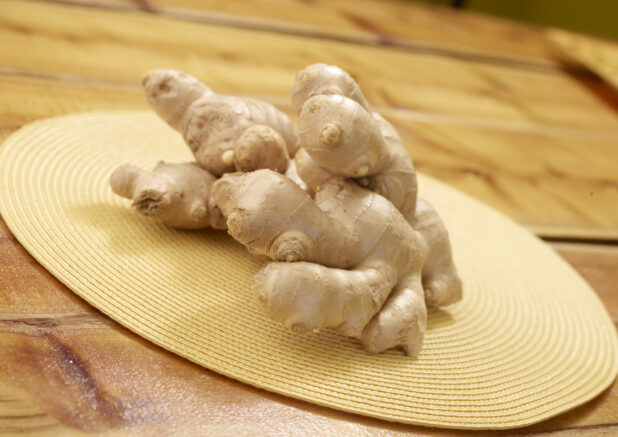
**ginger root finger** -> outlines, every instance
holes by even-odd
[[[296,171],[296,175],[295,176],[299,178],[302,184],[298,184],[312,197],[332,179],[341,177],[333,174],[317,164],[304,148],[300,148],[297,152],[292,162]]]
[[[289,156],[290,150],[294,154],[298,147],[298,139],[296,129],[286,115],[280,112],[270,104],[253,99],[213,94],[197,100],[191,105],[185,117],[182,132],[183,136],[193,153],[197,161],[201,166],[217,176],[227,173],[237,171],[233,160],[226,161],[224,153],[233,150],[235,145],[248,128],[257,125],[263,125],[268,126],[277,131],[285,141]]]
[[[361,342],[366,351],[373,353],[378,353],[396,346],[401,346],[409,356],[414,356],[420,351],[427,323],[427,312],[420,275],[415,274],[403,279],[391,294],[380,310],[366,326],[362,333]]]
[[[254,171],[260,169],[268,169],[282,173],[286,172],[290,160],[284,139],[277,131],[268,126],[262,125],[255,125],[246,129],[234,145],[233,152],[233,161],[237,171],[246,172]]]
[[[451,304],[460,300],[462,296],[462,283],[457,273],[452,256],[452,252],[447,230],[439,216],[432,206],[420,197],[417,202],[416,214],[412,225],[415,230],[420,233],[427,245],[431,248],[422,271],[422,281],[425,292],[427,307],[437,307]]]
[[[300,71],[297,75],[291,93],[291,99],[293,108],[297,115],[300,114],[303,104],[312,97],[318,95],[338,95],[345,96],[355,101],[365,109],[369,111],[369,105],[360,88],[354,79],[346,72],[338,67],[324,64],[313,64]]]
[[[133,199],[133,194],[134,196],[136,182],[146,175],[148,172],[133,165],[125,164],[115,169],[112,173],[109,180],[112,191],[121,196],[126,198]]]
[[[367,179],[367,188],[389,199],[404,216],[410,224],[415,214],[417,199],[418,187],[417,178],[414,166],[401,138],[390,123],[374,111],[372,114],[378,125],[385,145],[389,163],[381,172]]]
[[[305,149],[318,164],[332,173],[347,177],[363,177],[375,174],[383,170],[388,163],[388,157],[386,149],[378,123],[363,107],[353,100],[341,95],[316,95],[305,102],[299,117],[299,129],[301,141]]]
[[[351,76],[336,66],[315,63],[298,74],[292,92],[292,101],[299,118],[299,123],[303,146],[319,165],[336,175],[353,178],[361,185],[372,190],[389,199],[404,215],[410,223],[413,219],[416,206],[417,186],[415,169],[402,140],[393,127],[377,113],[371,111],[359,87]]]
[[[343,223],[336,222],[324,214],[310,196],[290,179],[283,175],[270,170],[259,170],[249,173],[228,173],[214,183],[213,190],[213,198],[227,220],[228,232],[239,242],[250,247],[256,252],[278,261],[307,261],[339,267],[350,267],[358,260],[354,256],[357,252],[358,242]]]
[[[359,339],[364,327],[383,304],[397,280],[397,271],[385,262],[380,260],[366,261],[353,270],[345,270],[325,267],[318,264],[304,262],[290,263],[270,263],[263,267],[255,277],[254,290],[259,300],[271,318],[296,331],[327,328],[335,328],[345,335]]]
[[[205,170],[192,163],[170,164],[159,162],[151,173],[130,165],[124,165],[115,169],[110,177],[110,184],[113,191],[117,194],[133,200],[132,207],[143,215],[155,218],[169,226],[186,229],[199,229],[209,227],[222,228],[222,217],[214,204],[210,200],[210,193],[215,177]]]
[[[234,146],[246,130],[256,125],[268,126],[277,132],[283,140],[289,156],[293,156],[300,145],[296,128],[287,116],[272,105],[256,99],[217,94],[191,76],[175,70],[165,69],[155,69],[146,74],[143,81],[148,102],[162,118],[181,133],[192,151],[198,164],[216,176],[236,170],[232,153]]]
[[[147,72],[142,79],[142,83],[148,103],[159,116],[176,130],[181,130],[183,119],[190,106],[199,98],[212,94],[212,90],[191,75],[177,70],[157,69]]]
[[[308,191],[308,187],[304,180],[299,176],[295,158],[289,161],[287,170],[284,174],[304,191]],[[296,155],[297,155],[301,149],[298,150]]]

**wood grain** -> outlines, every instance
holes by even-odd
[[[462,116],[478,120],[608,131],[614,136],[618,130],[618,115],[612,109],[618,106],[618,96],[601,81],[572,76],[563,72],[545,73],[435,56],[313,38],[182,21],[138,12],[130,13],[35,2],[17,2],[9,0],[0,3],[0,34],[5,48],[0,54],[0,63],[24,70],[74,74],[101,79],[134,83],[150,68],[165,66],[190,71],[219,91],[236,94],[258,94],[287,97],[297,71],[308,64],[316,62],[335,63],[356,76],[371,102],[376,106],[424,113]]]
[[[302,1],[234,0],[223,2],[212,0],[155,0],[145,1],[123,0],[69,0],[65,2],[103,7],[139,10],[184,19],[309,36],[418,51],[431,51],[446,56],[480,59],[485,61],[510,63],[514,66],[554,68],[562,67],[565,61],[558,50],[546,39],[541,29],[515,22],[465,11],[431,5],[389,0],[378,2],[367,0],[327,0]]]
[[[0,141],[5,139],[9,134],[26,124],[35,120],[69,113],[99,110],[144,109],[148,108],[141,89],[137,83],[126,85],[98,83],[93,84],[80,78],[68,77],[55,77],[51,78],[44,76],[26,75],[10,70],[0,71]]]
[[[548,29],[547,36],[551,41],[559,46],[564,53],[596,73],[615,88],[618,89],[618,46],[615,42],[598,38],[581,35],[571,32],[563,31],[559,29]]]
[[[580,244],[555,242],[551,245],[567,261],[590,283],[606,306],[613,321],[618,324],[618,247],[614,245]]]
[[[189,70],[221,92],[251,95],[266,99],[289,112],[288,93],[296,70],[317,61],[341,65],[356,76],[373,105],[394,123],[403,136],[418,168],[496,207],[540,235],[576,239],[618,240],[618,97],[608,86],[593,77],[563,68],[537,29],[471,14],[389,0],[379,3],[368,0],[294,0],[287,3],[269,0],[69,0],[52,2],[7,0],[0,3],[0,140],[31,120],[80,111],[147,108],[137,81],[146,69],[163,66]],[[478,435],[394,424],[340,412],[251,388],[192,364],[137,337],[85,303],[40,266],[18,243],[0,219],[0,434],[59,435],[340,435]],[[603,394],[577,409],[528,428],[482,435],[527,435],[547,432],[557,435],[618,435],[618,382]],[[618,246],[595,244],[551,243],[554,248],[592,284],[618,327]]]
[[[452,432],[390,423],[336,411],[263,391],[234,381],[192,364],[145,341],[111,321],[77,297],[42,268],[14,239],[4,224],[0,221],[0,276],[8,280],[0,282],[0,382],[0,400],[1,404],[0,431],[21,430],[53,435],[67,432],[106,433],[140,435],[198,434],[205,435],[401,435],[408,433],[422,433],[428,435],[479,435],[472,432]],[[580,251],[579,245],[557,245],[556,247],[595,288],[613,316],[618,315],[616,263],[618,259],[618,248],[588,245]],[[563,430],[618,430],[618,383],[591,402],[566,414],[518,431],[522,433]],[[509,431],[483,435],[511,435]]]
[[[505,130],[490,126],[466,123],[461,120],[437,120],[431,117],[414,117],[407,113],[386,110],[385,114],[394,124],[404,139],[418,169],[447,183],[491,205],[543,236],[618,240],[618,150],[614,139],[574,132],[564,135],[540,130]],[[6,72],[0,75],[0,139],[24,124],[39,118],[89,110],[146,109],[145,101],[138,84],[107,83],[91,82],[78,77],[40,77],[24,76],[15,71]],[[283,110],[290,111],[288,101],[277,96],[260,96],[280,105]]]
[[[418,169],[480,199],[525,225],[539,235],[547,236],[618,240],[618,149],[613,141],[606,142],[574,137],[554,138],[537,133],[500,131],[469,127],[434,125],[399,119],[390,118],[404,139]]]

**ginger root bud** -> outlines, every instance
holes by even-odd
[[[254,125],[244,131],[244,132],[234,145],[233,160],[235,167],[238,171],[247,172],[259,169],[270,169],[283,174],[287,170],[290,158],[288,152],[285,141],[281,135],[271,127],[263,125]]]
[[[299,116],[299,131],[303,147],[319,165],[333,173],[347,177],[357,177],[380,172],[388,164],[386,150],[378,124],[371,115],[354,100],[338,95],[316,95],[305,102]]]
[[[219,229],[225,229],[224,219],[219,210],[210,198],[210,192],[215,179],[213,175],[193,163],[175,164],[167,164],[161,161],[150,173],[137,167],[129,165],[124,165],[115,169],[110,178],[110,184],[112,189],[116,194],[133,200],[132,206],[135,210],[143,215],[155,218],[169,226],[185,229],[200,229],[208,227]]]

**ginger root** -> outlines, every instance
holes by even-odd
[[[426,325],[426,311],[421,280],[421,271],[428,249],[423,239],[387,199],[341,178],[332,179],[312,198],[287,177],[269,170],[260,170],[250,173],[226,174],[213,185],[213,197],[227,220],[228,232],[238,241],[257,252],[279,262],[267,263],[256,276],[254,290],[270,317],[295,330],[334,328],[346,335],[359,339],[367,351],[378,352],[400,345],[411,355],[419,351]]]
[[[457,272],[452,256],[452,252],[447,230],[439,216],[430,204],[420,197],[417,201],[416,212],[412,226],[422,237],[430,249],[422,271],[422,280],[427,307],[434,308],[449,305],[462,299],[462,284]]]
[[[213,202],[210,195],[215,178],[212,174],[193,163],[171,164],[159,162],[151,173],[131,165],[124,165],[115,169],[110,178],[110,184],[113,191],[120,196],[133,200],[132,207],[141,214],[158,219],[162,223],[169,226],[185,229],[200,229],[210,227],[217,229],[225,229],[225,220],[218,208]]]
[[[296,128],[286,115],[268,103],[246,97],[239,97],[217,94],[192,76],[176,70],[166,69],[155,69],[145,75],[142,82],[148,101],[157,114],[171,126],[180,132],[191,149],[198,164],[216,176],[235,171],[249,171],[261,168],[266,168],[285,173],[290,157],[294,155],[298,148],[299,140]]]
[[[314,64],[299,72],[292,93],[293,106],[298,113],[302,146],[295,156],[296,170],[307,186],[309,193],[313,193],[334,177],[347,177],[356,180],[358,184],[378,193],[389,199],[428,244],[429,254],[423,268],[422,277],[427,305],[433,307],[454,303],[461,298],[462,286],[452,259],[448,233],[437,213],[427,202],[417,197],[417,184],[414,166],[401,139],[393,127],[376,112],[372,112],[357,83],[344,71],[334,66]]]
[[[359,184],[380,194],[390,200],[409,222],[413,220],[416,206],[417,184],[415,169],[401,138],[390,124],[377,113],[370,110],[369,105],[358,85],[350,75],[338,67],[321,64],[313,64],[298,73],[291,93],[293,106],[298,116],[299,128],[302,146],[318,165],[334,174],[356,179]]]
[[[422,279],[427,306],[433,308],[447,305],[460,301],[462,294],[462,285],[452,258],[452,253],[447,230],[438,214],[428,202],[421,198],[417,198],[416,212],[410,224],[414,230],[420,234],[427,245],[429,251],[422,270]],[[305,150],[301,148],[296,155],[294,167],[298,175],[307,187],[307,192],[312,195],[321,190],[330,183],[343,177],[334,174],[319,166]]]
[[[253,99],[218,95],[189,75],[173,70],[154,70],[146,75],[143,82],[150,104],[160,116],[183,135],[198,163],[189,164],[160,164],[150,173],[128,165],[115,170],[110,180],[114,192],[132,199],[134,208],[171,226],[192,229],[207,227],[225,229],[253,255],[268,262],[255,276],[254,292],[270,317],[298,331],[332,328],[359,340],[366,351],[377,353],[400,345],[410,356],[419,353],[427,323],[427,308],[451,304],[461,299],[462,287],[453,262],[447,230],[432,206],[418,197],[415,168],[395,128],[370,108],[357,83],[339,67],[315,64],[298,73],[292,92],[292,104],[299,118],[299,133],[287,117],[268,104]]]
[[[267,168],[283,173],[288,169],[291,155],[297,150],[299,140],[296,128],[287,116],[269,104],[255,99],[220,95],[215,93],[192,76],[179,71],[167,69],[156,69],[147,73],[142,81],[148,101],[158,115],[172,127],[181,132],[197,160],[196,164],[160,164],[150,173],[132,166],[125,165],[115,170],[110,180],[113,191],[122,196],[133,199],[133,208],[144,215],[155,217],[168,226],[189,229],[198,229],[209,227],[225,230],[225,221],[209,196],[215,177],[230,171],[250,171],[261,168]]]

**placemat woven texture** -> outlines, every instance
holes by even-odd
[[[212,370],[260,388],[342,410],[394,421],[444,427],[496,429],[523,426],[548,418],[591,399],[611,384],[618,369],[617,334],[605,309],[591,288],[552,249],[515,223],[469,197],[427,177],[419,177],[420,194],[434,204],[450,231],[456,263],[464,282],[464,301],[430,314],[425,342],[419,357],[411,360],[400,349],[377,355],[366,354],[356,342],[331,331],[305,334],[293,333],[265,317],[251,291],[252,276],[261,265],[223,231],[186,232],[169,229],[130,210],[129,202],[111,193],[107,177],[116,166],[128,162],[150,169],[158,161],[179,162],[191,160],[191,154],[178,135],[148,111],[73,115],[36,122],[11,135],[0,148],[0,210],[5,221],[22,245],[45,267],[81,297],[123,325],[155,343]]]

